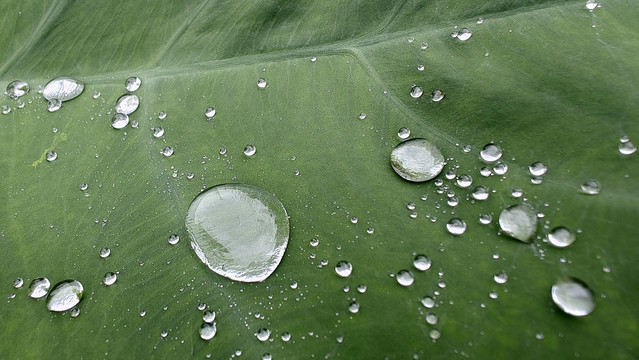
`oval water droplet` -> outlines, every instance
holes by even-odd
[[[14,288],[16,288],[17,289],[22,287],[24,282],[22,278],[16,278],[13,283]]]
[[[547,239],[553,246],[558,247],[566,247],[572,244],[577,239],[574,233],[568,229],[564,227],[558,227],[554,229],[548,235]]]
[[[359,312],[360,308],[360,306],[358,302],[354,301],[350,303],[348,308],[349,312],[354,314]]]
[[[267,82],[264,78],[260,78],[259,80],[258,78],[257,84],[258,88],[262,89],[266,87],[267,86]]]
[[[159,152],[166,157],[169,157],[173,155],[174,151],[174,149],[170,146],[166,146]]]
[[[480,214],[479,218],[479,222],[484,225],[487,225],[491,223],[492,221],[492,216],[489,214]]]
[[[471,195],[473,199],[481,201],[487,200],[490,194],[489,190],[486,187],[482,186],[479,186],[475,187]]]
[[[435,306],[435,300],[431,297],[425,296],[427,297],[422,298],[420,301],[424,307],[431,309],[432,308]]]
[[[412,85],[410,93],[410,96],[413,98],[418,98],[422,96],[423,95],[423,91],[422,88],[416,85]]]
[[[17,99],[22,96],[28,93],[30,89],[28,83],[20,80],[16,80],[9,83],[5,91],[6,94],[13,99]]]
[[[457,39],[461,41],[465,41],[471,38],[472,34],[471,30],[467,28],[463,28],[457,32]]]
[[[284,332],[281,336],[282,341],[286,342],[290,341],[291,337],[291,334],[288,332]]]
[[[352,272],[353,268],[351,263],[347,261],[340,261],[336,264],[335,268],[335,272],[341,277],[345,278],[350,276]]]
[[[403,128],[400,128],[397,134],[397,136],[401,139],[406,139],[409,137],[411,133],[409,129],[405,127],[401,127]]]
[[[535,162],[529,166],[529,172],[534,176],[540,176],[545,175],[548,169],[547,166],[540,162]]]
[[[213,338],[216,334],[216,324],[214,323],[205,323],[200,327],[199,334],[200,332],[200,337],[204,340],[209,340]]]
[[[637,151],[637,147],[631,142],[630,141],[626,141],[619,144],[618,148],[619,152],[623,155],[629,155],[633,154]]]
[[[449,220],[449,221],[446,225],[446,227],[449,233],[453,235],[461,235],[465,232],[467,227],[466,222],[458,218],[453,218]]]
[[[57,99],[52,99],[47,102],[47,110],[50,112],[54,112],[60,109],[62,105],[62,104],[61,100]]]
[[[141,84],[141,79],[138,77],[129,77],[125,82],[125,86],[126,90],[130,92],[134,92],[139,89],[139,88]]]
[[[249,157],[253,156],[256,152],[256,147],[252,145],[246,145],[244,150],[243,153],[248,157]]]
[[[586,194],[593,195],[599,194],[601,187],[600,183],[596,180],[592,179],[590,179],[581,184],[581,188],[582,192]]]
[[[537,216],[532,206],[525,204],[521,204],[517,205],[514,205],[502,211],[499,218],[499,224],[502,231],[509,236],[523,242],[529,242],[536,231],[537,227]]]
[[[269,329],[265,328],[260,328],[255,334],[255,335],[259,341],[265,342],[266,341],[269,339],[271,333]]]
[[[424,65],[420,64],[417,66],[418,71],[424,71],[425,69]]]
[[[96,90],[95,89],[92,93],[92,97],[95,99],[98,99],[101,95],[100,91]]]
[[[595,0],[588,0],[586,3],[585,7],[590,11],[592,11],[598,6],[598,2]]]
[[[445,96],[444,92],[438,89],[434,90],[433,90],[431,94],[431,100],[434,102],[440,102]]]
[[[73,319],[74,318],[78,316],[79,316],[81,311],[80,308],[76,307],[75,307],[70,310],[70,315]]]
[[[61,312],[69,310],[79,303],[83,295],[83,286],[79,281],[73,280],[67,280],[56,285],[51,291],[47,300],[47,307],[50,311]]]
[[[396,275],[396,279],[399,284],[403,286],[407,287],[412,285],[414,281],[414,277],[412,273],[410,271],[406,270],[400,270]]]
[[[439,330],[433,329],[429,331],[429,336],[432,340],[436,340],[440,338],[441,336],[441,334]]]
[[[473,181],[471,176],[466,174],[462,175],[461,175],[458,177],[456,182],[459,187],[466,188],[472,185]]]
[[[563,278],[553,285],[551,291],[551,297],[556,305],[567,314],[578,317],[590,314],[595,308],[594,296],[592,290],[581,280],[573,278]]]
[[[128,125],[129,123],[129,119],[128,115],[120,113],[115,113],[115,114],[112,119],[111,126],[115,129],[122,129]]]
[[[116,101],[115,110],[118,113],[129,115],[135,111],[136,111],[139,106],[140,101],[137,95],[133,94],[124,94]]]
[[[480,155],[483,160],[487,162],[494,162],[498,160],[502,157],[503,153],[502,148],[497,145],[491,143],[484,146],[482,150],[480,151]]]
[[[418,255],[414,257],[413,263],[414,267],[418,270],[423,271],[430,269],[432,263],[430,258],[425,255]]]
[[[52,162],[56,160],[58,156],[57,152],[53,151],[48,151],[46,155],[46,159],[47,161]]]
[[[362,120],[366,119],[367,115],[365,114],[367,113],[361,112],[358,117],[361,121]]]
[[[441,173],[444,166],[445,160],[442,154],[436,146],[424,139],[419,138],[406,141],[400,144],[392,150],[390,158],[391,165],[394,171],[400,176],[406,180],[414,182],[423,182],[432,179]]]
[[[158,114],[158,119],[163,120],[165,119],[167,115],[166,112],[162,111],[161,110]]]
[[[213,118],[216,114],[216,112],[215,108],[211,107],[210,107],[205,110],[205,116],[209,119]]]
[[[100,253],[99,254],[101,258],[106,258],[110,256],[111,250],[108,248],[104,248],[104,247],[100,249]]]
[[[425,50],[428,49],[428,44],[427,42],[423,42],[420,47],[421,50]]]
[[[78,96],[82,93],[84,89],[84,85],[76,80],[66,77],[60,77],[54,79],[47,83],[42,92],[43,97],[50,101],[54,100],[58,100],[61,102],[70,100]]]
[[[431,313],[426,315],[426,322],[431,325],[436,325],[438,322],[438,317],[434,314]]]
[[[109,272],[105,274],[105,276],[103,282],[106,286],[110,286],[114,284],[117,280],[117,274],[116,274],[112,272]]]
[[[180,238],[177,234],[172,234],[169,236],[168,243],[171,245],[175,245],[179,242]]]
[[[498,273],[493,276],[493,280],[498,284],[503,284],[507,282],[508,278],[507,274],[506,273],[502,271],[503,272]]]
[[[186,226],[192,240],[191,244],[200,260],[216,273],[236,281],[247,282],[260,282],[269,277],[280,263],[288,243],[289,235],[289,223],[286,211],[281,202],[271,194],[257,187],[241,184],[227,184],[214,187],[201,194],[192,202],[187,213]]]
[[[158,138],[162,137],[164,134],[164,128],[160,127],[155,127],[153,128],[152,129],[153,133],[153,137]]]
[[[497,163],[496,163],[493,169],[494,173],[498,175],[503,175],[507,173],[508,169],[508,165],[504,163],[500,162],[499,162]]]

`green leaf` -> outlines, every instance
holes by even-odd
[[[496,0],[492,1],[219,1],[6,1],[0,3],[0,86],[17,79],[29,82],[32,91],[17,102],[5,96],[0,103],[12,110],[0,117],[0,254],[3,338],[0,357],[10,359],[55,358],[232,358],[240,348],[241,358],[256,359],[269,352],[276,359],[338,358],[441,359],[457,358],[634,358],[639,351],[636,339],[639,331],[636,223],[639,213],[638,154],[622,155],[618,150],[621,135],[639,143],[639,33],[635,24],[639,11],[632,0],[607,0],[590,13],[581,1]],[[257,186],[277,196],[290,215],[291,235],[284,259],[271,277],[260,283],[237,283],[212,273],[192,251],[184,220],[191,201],[203,190],[227,182]],[[456,207],[447,206],[448,195],[433,182],[411,183],[400,178],[390,167],[390,151],[401,142],[396,133],[403,127],[435,144],[449,161],[438,178],[460,201]],[[29,281],[46,276],[54,284],[70,278],[84,285],[79,317],[47,311],[46,300],[28,298]],[[562,313],[549,296],[552,284],[566,276],[578,277],[594,290],[596,307],[592,314],[577,319]],[[543,216],[531,245],[500,235],[497,217],[505,207],[526,201]],[[124,82],[129,76],[141,77],[140,108],[130,116],[140,127],[115,130],[110,125],[115,100],[125,93]],[[62,75],[84,82],[84,93],[51,114],[37,88]],[[481,177],[480,149],[491,141],[503,147],[507,174]],[[572,230],[578,239],[568,248],[554,248],[542,239],[558,225]],[[210,341],[200,339],[201,303],[216,313],[217,334]],[[549,167],[540,185],[531,184],[528,166],[539,160]],[[473,186],[462,189],[443,175],[449,170],[473,176]],[[453,217],[465,220],[468,230],[461,236],[450,235],[444,225]],[[416,253],[429,256],[433,267],[422,273],[411,265]],[[594,178],[602,185],[599,195],[582,194],[580,184]],[[392,276],[402,270],[411,270],[415,283],[403,288]],[[349,278],[338,277],[333,268],[342,259],[353,264]],[[472,201],[471,193],[478,184],[491,190],[487,201]],[[419,299],[436,294],[437,308],[425,309]],[[466,42],[450,36],[466,26],[473,34]],[[254,335],[261,327],[271,330],[270,340],[262,343]],[[413,83],[424,89],[424,95],[414,100],[409,94]],[[445,92],[443,101],[431,102],[429,95],[435,88]],[[102,284],[107,271],[119,274],[115,285]],[[495,284],[493,275],[505,270],[507,283]],[[492,214],[492,224],[479,225],[479,214]],[[252,158],[242,153],[249,143],[258,149]],[[160,126],[165,136],[154,139],[151,128]],[[203,113],[212,106],[218,113],[209,121]],[[98,256],[102,246],[112,249],[108,259]],[[171,233],[182,238],[175,246],[167,243]],[[436,325],[426,323],[429,312],[439,317]],[[48,150],[59,154],[54,162],[45,161]],[[175,151],[169,158],[159,152],[168,145]],[[514,187],[524,191],[521,199],[510,196]],[[352,301],[360,304],[359,313],[348,312]],[[21,289],[11,286],[18,277],[26,280]],[[434,342],[428,334],[435,328],[442,336]],[[259,77],[267,80],[267,88],[257,88]],[[289,342],[280,340],[285,331],[292,335]],[[405,204],[413,202],[416,219]]]

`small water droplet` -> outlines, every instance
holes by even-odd
[[[316,62],[317,61],[317,57],[314,56],[310,58],[311,62]]]
[[[483,24],[484,20],[483,18],[478,18],[476,23],[479,24]]]
[[[354,301],[350,303],[348,308],[349,312],[354,313],[352,314],[358,313],[360,309],[360,304],[355,301]]]
[[[420,64],[417,66],[418,71],[424,71],[425,68],[424,65]]]
[[[433,90],[431,94],[431,100],[434,102],[440,102],[445,96],[444,92],[438,89],[434,90]]]
[[[489,297],[492,299],[497,299],[498,297],[498,293],[495,291],[493,291],[489,293]]]
[[[53,151],[48,151],[46,155],[46,159],[47,161],[52,162],[56,160],[58,156],[57,152]]]
[[[397,134],[397,136],[401,139],[406,139],[409,137],[411,133],[409,129],[405,127],[401,127],[403,128],[400,128]]]
[[[11,111],[11,107],[10,107],[7,105],[2,105],[1,110],[2,114],[5,115],[9,114]]]
[[[414,36],[413,38],[412,36],[408,38],[408,42],[410,43],[414,42]]]
[[[406,205],[408,210],[412,210],[411,211],[416,209],[416,207],[415,203],[411,202],[410,203],[406,203],[408,204]]]
[[[80,184],[80,190],[82,191],[86,191],[88,189],[88,185],[87,183],[84,183]]]
[[[594,296],[592,290],[582,281],[578,279],[569,277],[561,279],[551,287],[551,295],[554,302],[557,306],[567,314],[574,316],[585,316],[591,313],[595,308]]]
[[[52,99],[47,102],[47,110],[50,112],[54,112],[60,109],[62,105],[62,104],[61,100],[57,99]]]
[[[109,286],[114,284],[117,280],[117,274],[116,274],[112,272],[109,272],[105,274],[104,281],[103,281],[106,286]]]
[[[70,78],[64,77],[59,77],[61,78],[56,78],[47,83],[42,91],[44,98],[50,101],[55,100],[59,100],[59,102],[67,101],[72,99],[78,96],[82,93],[84,89],[84,85],[76,80]]]
[[[257,84],[258,88],[262,89],[266,87],[267,87],[267,82],[264,78],[260,78],[259,80],[258,78]]]
[[[28,93],[30,89],[28,83],[25,82],[20,80],[16,80],[9,83],[5,91],[6,94],[13,99],[17,99],[22,96]]]
[[[521,198],[519,197],[523,196],[523,190],[519,188],[513,188],[511,191],[511,196],[515,198]]]
[[[282,341],[286,342],[290,341],[291,338],[291,334],[287,332],[284,332],[281,336]]]
[[[529,166],[529,172],[534,176],[541,176],[547,173],[548,167],[542,163],[540,162],[535,162]]]
[[[120,113],[115,113],[115,114],[112,119],[111,126],[115,129],[122,129],[128,125],[129,123],[129,119],[128,115]]]
[[[553,246],[558,247],[566,247],[572,244],[577,239],[574,233],[568,229],[564,227],[558,227],[554,229],[548,235],[547,239]]]
[[[256,147],[252,145],[246,145],[244,151],[243,150],[244,155],[248,156],[249,157],[253,156],[256,152]]]
[[[491,223],[492,221],[492,216],[489,214],[480,214],[479,218],[479,222],[484,225],[487,225]]]
[[[200,327],[199,334],[200,332],[200,337],[204,340],[209,340],[213,338],[216,334],[217,329],[216,328],[216,324],[214,323],[205,323]]]
[[[412,285],[414,281],[414,277],[412,273],[410,271],[406,270],[400,270],[396,275],[396,279],[399,284],[403,286],[407,287]]]
[[[216,112],[215,108],[211,107],[208,107],[205,111],[205,115],[209,120],[213,118],[216,114]]]
[[[508,169],[508,165],[504,164],[506,163],[499,162],[497,163],[496,163],[493,169],[494,173],[498,175],[503,175],[507,173]]]
[[[536,231],[537,227],[537,218],[534,209],[529,204],[521,204],[517,205],[514,205],[502,211],[499,218],[499,224],[502,231],[511,237],[524,242],[529,242]]]
[[[115,111],[118,113],[129,115],[135,111],[136,111],[139,106],[139,99],[137,95],[131,94],[122,95],[116,102]]]
[[[51,291],[47,300],[47,307],[49,311],[60,312],[66,311],[76,306],[80,301],[83,295],[83,286],[79,281],[73,280],[67,280],[56,285]]]
[[[458,186],[462,188],[466,188],[472,185],[473,181],[471,176],[466,174],[462,175],[461,175],[458,177],[456,182]]]
[[[375,228],[371,227],[366,230],[367,234],[372,234],[374,233],[374,229]]]
[[[484,176],[485,177],[490,177],[488,176],[492,175],[492,170],[488,167],[482,167],[480,170],[480,175]]]
[[[166,146],[159,152],[166,157],[169,157],[173,155],[174,151],[174,149],[170,146]]]
[[[482,186],[478,186],[476,187],[475,187],[471,195],[475,200],[483,201],[488,199],[489,195],[490,195],[489,191],[486,187]]]
[[[73,319],[74,318],[80,315],[81,311],[82,310],[78,307],[75,307],[70,310],[70,315]]]
[[[588,0],[586,3],[585,7],[590,11],[592,12],[598,5],[597,1],[595,0]]]
[[[629,155],[633,154],[637,151],[637,147],[631,142],[629,141],[625,141],[627,142],[621,142],[618,147],[619,152],[623,155]]]
[[[266,353],[262,355],[262,360],[272,360],[272,355],[270,353]]]
[[[335,268],[335,272],[341,277],[345,278],[350,276],[352,272],[353,268],[351,263],[347,261],[340,261],[336,264]]]
[[[440,331],[436,330],[437,329],[433,329],[429,331],[429,336],[432,340],[436,340],[440,338],[441,336],[441,335]]]
[[[95,99],[98,99],[101,95],[100,91],[96,90],[95,89],[92,93],[92,97]]]
[[[99,256],[102,258],[106,258],[110,256],[111,252],[112,251],[108,248],[104,247],[100,249],[100,250]]]
[[[420,47],[421,50],[425,50],[428,49],[428,44],[427,42],[423,42]]]
[[[361,284],[357,286],[357,291],[360,293],[365,293],[367,290],[367,286],[365,284]]]
[[[141,83],[141,79],[137,77],[129,77],[125,82],[125,86],[126,90],[130,92],[134,92],[140,87]]]
[[[493,276],[494,281],[498,284],[503,284],[507,282],[508,278],[507,274],[506,273],[502,271],[503,272],[498,273]]]
[[[423,271],[430,269],[432,263],[430,258],[425,255],[418,255],[414,257],[413,263],[414,267],[418,270]]]
[[[202,302],[200,303],[199,303],[197,307],[198,309],[198,310],[202,311],[205,310],[207,305],[205,304],[207,303]]]
[[[351,217],[350,222],[353,224],[357,224],[358,222],[358,218],[356,217]]]
[[[203,314],[203,321],[206,323],[213,323],[216,317],[216,313],[213,311],[209,311],[211,310],[207,311]]]
[[[177,234],[172,234],[169,236],[168,243],[171,245],[175,245],[179,242],[180,238]]]
[[[424,307],[431,309],[432,308],[435,306],[435,300],[431,297],[425,296],[427,297],[422,298],[420,301]]]
[[[153,128],[152,129],[153,133],[153,137],[158,138],[162,137],[164,134],[164,128],[160,127],[155,127]]]
[[[434,314],[431,313],[426,315],[426,322],[431,325],[436,325],[438,322],[438,317]]]
[[[361,121],[362,120],[366,119],[367,115],[365,114],[367,113],[361,112],[358,117]]]
[[[494,162],[498,160],[502,157],[503,153],[502,148],[497,145],[491,143],[484,146],[482,150],[480,151],[480,155],[483,160],[487,162]]]
[[[446,227],[449,233],[453,235],[461,235],[465,232],[467,227],[465,221],[462,220],[458,218],[453,218],[449,220],[449,221],[446,225]]]
[[[412,85],[410,93],[410,96],[413,98],[418,98],[422,96],[423,95],[423,91],[422,88],[416,85]]]
[[[162,338],[166,338],[168,336],[168,332],[165,330],[163,331],[162,331],[160,335],[161,335]]]
[[[432,179],[441,173],[444,166],[445,160],[442,154],[436,146],[424,139],[419,138],[406,141],[400,144],[392,150],[390,159],[393,170],[400,176],[406,180],[414,182],[423,182]]]
[[[271,333],[269,329],[265,328],[260,328],[255,334],[255,335],[259,341],[265,342],[266,341],[269,339]]]
[[[465,41],[469,39],[472,35],[472,33],[470,29],[466,28],[463,28],[459,30],[457,34],[457,39],[461,41]]]
[[[14,288],[18,289],[22,287],[24,282],[22,278],[16,278],[13,283]]]
[[[582,192],[586,194],[593,195],[599,194],[601,187],[600,183],[596,180],[592,179],[590,179],[581,184],[581,188]]]

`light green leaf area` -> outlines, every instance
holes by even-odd
[[[275,359],[455,359],[634,358],[639,352],[639,292],[637,232],[639,213],[639,154],[623,155],[617,150],[622,135],[639,144],[639,55],[638,8],[632,0],[605,0],[591,13],[583,0],[562,2],[525,0],[459,1],[113,1],[3,1],[0,5],[0,87],[16,79],[27,81],[32,91],[17,102],[5,95],[0,102],[12,110],[0,117],[0,287],[1,359],[233,358],[259,359],[268,352]],[[184,222],[189,204],[202,190],[224,183],[252,184],[277,196],[290,216],[290,241],[283,260],[272,276],[260,283],[237,283],[210,272],[192,250]],[[390,151],[402,141],[396,134],[403,127],[435,144],[448,160],[440,177],[425,183],[409,183],[390,168]],[[80,280],[85,290],[78,317],[47,311],[46,300],[28,298],[28,284],[36,277],[47,277],[54,284],[67,279]],[[596,310],[579,319],[562,313],[550,297],[551,285],[566,275],[581,279],[594,291]],[[499,234],[498,217],[503,208],[529,202],[540,215],[537,233],[530,245]],[[140,108],[130,116],[139,126],[116,130],[110,127],[114,104],[129,76],[141,77]],[[84,93],[51,114],[37,88],[58,76],[70,76],[85,83]],[[482,177],[479,151],[491,141],[503,147],[507,174]],[[578,239],[568,248],[554,248],[544,238],[558,225],[572,230]],[[210,341],[200,339],[201,303],[216,313],[217,334]],[[528,166],[539,160],[549,167],[540,184],[532,184]],[[463,189],[443,175],[449,171],[473,176],[473,186]],[[464,219],[468,230],[458,237],[446,232],[446,223],[452,218]],[[411,265],[416,254],[428,255],[433,266],[423,273]],[[601,183],[600,195],[583,194],[579,186],[590,178]],[[412,271],[414,282],[409,288],[399,285],[393,275],[402,270]],[[333,269],[340,260],[352,262],[353,273],[341,279]],[[491,192],[486,202],[471,199],[474,186],[486,186]],[[466,26],[473,36],[464,42],[450,35]],[[118,272],[117,283],[107,287],[102,283],[107,272]],[[261,343],[254,334],[263,327],[271,331],[270,339]],[[424,89],[424,95],[414,100],[409,94],[413,83]],[[435,297],[437,306],[428,310],[419,300],[426,296]],[[429,94],[437,88],[446,94],[441,102],[432,102]],[[505,270],[507,283],[495,284],[493,275]],[[492,214],[492,224],[480,225],[479,214]],[[242,153],[249,143],[258,149],[251,158]],[[460,200],[456,207],[448,206],[448,191]],[[153,127],[164,127],[164,137],[153,138]],[[218,113],[209,121],[203,113],[212,106]],[[176,246],[167,243],[171,233],[181,236]],[[101,247],[112,249],[108,259],[98,256]],[[168,145],[175,151],[169,158],[159,152]],[[52,163],[44,158],[49,150],[59,155]],[[426,322],[427,313],[438,316],[435,326]],[[17,290],[12,283],[20,276],[26,284]],[[515,187],[524,191],[520,199],[510,195]],[[359,313],[348,311],[352,302],[360,304]],[[257,88],[259,77],[267,80],[267,88]],[[415,202],[415,219],[406,205]],[[442,336],[432,341],[432,329]]]

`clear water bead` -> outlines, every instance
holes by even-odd
[[[48,151],[46,155],[46,159],[48,162],[52,162],[56,160],[58,156],[57,152],[53,151]]]
[[[265,328],[260,328],[255,334],[255,335],[259,341],[265,342],[266,341],[269,339],[271,333],[269,329]]]
[[[282,203],[269,192],[253,186],[241,184],[227,184],[216,186],[200,194],[190,205],[186,219],[186,227],[192,239],[191,245],[202,262],[214,272],[229,279],[242,282],[260,282],[266,280],[275,270],[281,261],[289,241],[289,223],[286,211]]]
[[[465,41],[471,38],[472,34],[471,30],[467,28],[463,28],[457,32],[457,39],[461,41]]]
[[[508,165],[504,163],[500,162],[497,162],[494,167],[493,170],[497,175],[504,175],[507,173],[508,169]]]
[[[424,71],[425,69],[424,65],[420,64],[417,66],[417,70],[420,71]]]
[[[486,187],[482,186],[476,186],[471,194],[473,198],[473,199],[481,201],[487,200],[490,194],[488,189]]]
[[[259,80],[258,78],[257,84],[258,88],[262,89],[267,87],[267,82],[264,78],[260,78]]]
[[[536,231],[537,227],[537,216],[532,206],[525,204],[521,204],[517,205],[514,205],[502,211],[499,218],[499,224],[502,231],[511,237],[524,242],[529,242]]]
[[[180,238],[177,234],[172,234],[169,236],[168,243],[171,245],[175,245],[179,242]]]
[[[483,160],[487,162],[494,162],[498,160],[502,157],[503,153],[502,148],[497,145],[491,143],[484,146],[482,150],[480,151],[480,155]]]
[[[105,274],[105,276],[103,282],[106,286],[110,286],[114,284],[117,280],[117,274],[116,274],[112,272],[109,272]]]
[[[423,182],[432,179],[441,173],[445,162],[443,155],[436,146],[424,139],[411,139],[400,144],[392,150],[390,158],[391,165],[394,171],[400,176],[406,180],[414,182]]]
[[[412,285],[414,281],[414,277],[413,275],[410,271],[406,270],[401,270],[395,276],[398,283],[403,286],[407,287]]]
[[[540,162],[535,162],[529,166],[529,172],[534,176],[540,176],[545,175],[548,169],[547,166]]]
[[[13,287],[17,289],[21,288],[23,286],[24,282],[22,278],[16,278],[13,283]]]
[[[129,119],[128,115],[120,113],[116,113],[113,117],[111,122],[111,126],[115,129],[122,129],[128,125],[129,123]]]
[[[20,80],[16,80],[9,83],[5,91],[6,94],[13,99],[17,99],[24,95],[28,93],[30,89],[28,83]]]
[[[397,134],[397,136],[401,139],[406,139],[409,137],[411,133],[409,129],[405,127],[401,127],[403,128],[400,128]]]
[[[433,90],[431,94],[431,100],[434,102],[440,102],[445,96],[444,92],[438,89],[434,90]]]
[[[256,152],[256,147],[253,145],[249,145],[246,145],[243,152],[247,157],[249,157],[253,156]]]
[[[362,120],[366,119],[367,115],[365,114],[367,113],[361,112],[358,117],[361,121]]]
[[[551,291],[551,297],[556,305],[567,314],[578,317],[590,314],[595,308],[594,296],[592,290],[581,280],[573,278],[563,278],[553,285]]]
[[[582,192],[586,194],[593,195],[599,194],[601,187],[600,183],[596,180],[592,179],[590,179],[581,184],[581,188]]]
[[[129,115],[135,111],[136,111],[139,106],[140,102],[138,96],[133,94],[124,94],[116,101],[115,110],[118,113]]]
[[[467,227],[466,222],[458,218],[453,218],[449,220],[449,221],[446,225],[446,227],[449,233],[453,235],[461,235],[465,232]]]
[[[629,155],[633,154],[637,151],[637,147],[631,142],[630,141],[626,141],[619,144],[618,148],[619,152],[623,155]]]
[[[354,314],[359,312],[360,308],[360,306],[358,302],[354,301],[350,303],[348,308],[349,312]]]
[[[577,239],[574,233],[568,229],[564,227],[557,227],[551,231],[548,235],[547,239],[553,246],[558,247],[566,247],[572,244]]]
[[[284,332],[281,336],[282,341],[286,342],[290,341],[291,337],[292,337],[290,333],[288,332]]]
[[[428,49],[428,44],[427,42],[423,42],[420,47],[421,50],[425,50]]]
[[[345,278],[350,276],[352,272],[353,268],[351,263],[347,261],[340,261],[336,264],[335,268],[335,272],[341,277]]]
[[[487,225],[491,223],[492,221],[492,216],[489,214],[480,214],[479,218],[479,222],[484,225]]]
[[[104,247],[100,249],[99,257],[100,256],[102,258],[106,258],[110,256],[111,250],[108,248]]]
[[[416,85],[412,85],[410,93],[410,96],[413,98],[418,98],[422,96],[423,95],[423,91],[422,88]]]
[[[61,108],[62,104],[61,100],[57,99],[52,99],[47,102],[47,109],[49,112],[53,112],[57,111]]]
[[[32,281],[29,287],[29,297],[34,298],[41,298],[47,295],[49,291],[51,284],[49,280],[45,277],[40,277],[42,278],[37,278]]]
[[[82,93],[84,89],[84,85],[77,80],[65,77],[60,77],[52,80],[46,84],[42,92],[44,98],[50,101],[54,100],[58,100],[61,102],[70,100],[78,96]]]
[[[431,309],[432,308],[436,305],[435,300],[431,297],[425,296],[427,297],[422,298],[420,301],[424,307]]]
[[[216,334],[217,329],[216,328],[216,324],[214,323],[203,323],[199,331],[201,339],[205,340],[209,340],[213,338]]]
[[[211,107],[208,107],[205,111],[205,116],[209,119],[213,118],[216,114],[216,112],[215,108]]]
[[[424,271],[429,270],[432,264],[431,259],[425,255],[416,255],[413,261],[413,264],[416,269],[420,271]]]
[[[166,112],[162,111],[161,110],[158,114],[158,119],[163,120],[165,119],[167,115]]]
[[[55,286],[50,293],[47,300],[47,307],[50,311],[61,312],[69,310],[76,306],[80,301],[83,295],[84,289],[82,284],[76,280],[68,280],[60,283]]]
[[[165,132],[164,128],[160,127],[155,127],[151,129],[153,130],[152,136],[156,138],[159,138],[163,136]]]
[[[166,146],[159,152],[166,157],[169,157],[173,155],[174,151],[174,149],[170,146]]]
[[[588,0],[585,5],[586,8],[590,11],[592,11],[599,5],[596,0]]]
[[[126,90],[130,92],[134,92],[140,87],[141,83],[141,79],[137,77],[129,77],[125,82],[125,86]]]
[[[466,188],[472,185],[473,181],[471,176],[466,174],[462,175],[461,175],[458,177],[456,182],[458,186],[462,188]]]
[[[502,271],[503,272],[498,273],[493,276],[493,280],[498,284],[503,284],[507,282],[508,278],[507,274],[506,273]]]

